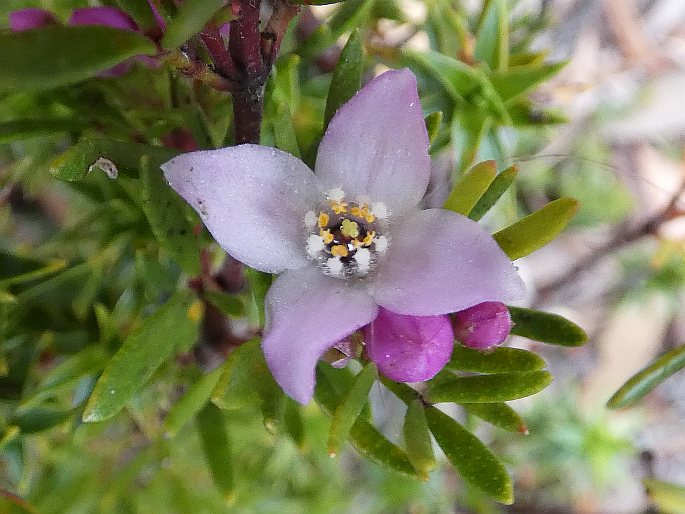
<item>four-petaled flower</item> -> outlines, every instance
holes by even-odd
[[[336,112],[320,144],[314,173],[301,160],[277,149],[250,144],[181,155],[161,166],[171,186],[198,211],[210,232],[227,252],[250,267],[278,275],[266,296],[266,322],[262,345],[268,365],[283,390],[300,403],[307,403],[313,395],[316,362],[327,350],[361,327],[367,326],[367,338],[373,339],[373,322],[393,325],[385,331],[391,336],[404,337],[409,331],[432,329],[436,334],[417,334],[422,341],[440,334],[453,334],[443,321],[430,318],[462,310],[485,301],[508,301],[520,298],[525,289],[512,263],[484,229],[464,216],[442,209],[420,210],[418,206],[426,190],[430,173],[429,142],[413,74],[408,70],[389,71],[375,78]],[[366,351],[374,361],[383,361],[382,356]],[[392,316],[409,315],[408,320],[392,320]],[[421,324],[415,317],[425,317],[431,323]]]

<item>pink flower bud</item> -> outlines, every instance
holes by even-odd
[[[484,350],[500,344],[507,338],[512,326],[512,322],[507,306],[500,302],[484,302],[455,313],[454,323],[455,335],[458,340],[468,347],[479,350]]]
[[[418,382],[431,379],[443,368],[449,359],[453,348],[454,336],[449,316],[418,316],[402,315],[380,308],[376,319],[364,328],[366,343],[366,354],[378,367],[381,374],[397,382]]]
[[[19,32],[27,30],[35,29],[57,24],[57,20],[51,12],[37,8],[28,8],[13,11],[9,13],[9,28],[14,32]]]

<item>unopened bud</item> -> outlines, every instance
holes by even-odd
[[[483,302],[455,314],[454,321],[455,336],[463,345],[473,349],[482,350],[488,349],[498,345],[506,339],[512,327],[512,322],[507,306],[500,302]]]

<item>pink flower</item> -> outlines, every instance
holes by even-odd
[[[250,144],[180,155],[161,166],[170,185],[197,210],[212,235],[229,254],[255,269],[278,274],[266,297],[266,321],[262,346],[268,365],[284,392],[305,405],[313,396],[316,362],[329,348],[377,318],[380,307],[395,314],[414,316],[438,316],[462,310],[485,301],[510,301],[521,297],[525,289],[513,265],[486,230],[464,216],[442,209],[421,210],[418,206],[426,190],[430,173],[429,143],[413,74],[407,70],[388,71],[373,80],[336,112],[320,144],[314,173],[299,159],[276,149]]]

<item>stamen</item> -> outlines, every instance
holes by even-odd
[[[339,257],[332,257],[327,260],[325,266],[328,271],[332,276],[337,277],[343,277],[343,263]]]
[[[387,237],[385,236],[377,236],[379,237],[375,237],[373,241],[375,245],[375,249],[380,253],[385,253],[389,245],[389,241]]]
[[[366,248],[359,248],[353,257],[356,262],[359,272],[365,275],[369,272],[371,263],[371,259],[372,255],[370,250]]]
[[[323,240],[324,244],[329,244],[333,242],[334,238],[329,229],[323,230],[324,229],[320,230],[319,235]]]
[[[335,257],[347,257],[349,253],[347,247],[344,245],[335,245],[331,247],[331,254]]]
[[[371,213],[380,219],[387,219],[389,216],[389,212],[386,205],[382,202],[376,202],[371,204]]]
[[[374,236],[375,238],[376,233],[375,231],[371,231],[367,233],[362,242],[363,246],[370,246],[373,242]]]
[[[332,209],[335,214],[339,214],[346,213],[347,211],[348,204],[345,202],[331,201],[330,204],[331,209]]]
[[[329,222],[329,215],[324,212],[320,212],[318,218],[318,225],[321,229],[326,228]]]

